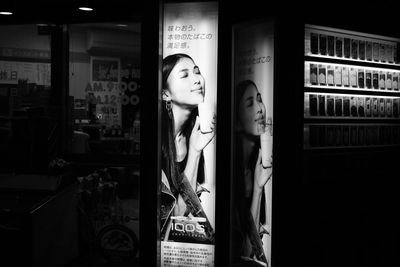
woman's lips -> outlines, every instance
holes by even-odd
[[[257,122],[261,124],[265,124],[264,116],[259,116],[261,117],[258,117],[254,120]]]
[[[197,88],[195,88],[190,90],[190,92],[194,92],[201,93],[203,92],[203,88],[201,87]]]

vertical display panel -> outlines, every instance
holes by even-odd
[[[216,2],[194,3],[173,3],[164,5],[162,67],[162,80],[161,97],[162,101],[161,152],[161,168],[159,205],[160,249],[160,266],[214,266],[215,210],[215,178],[216,139],[217,70],[218,18],[218,6]]]
[[[272,179],[273,101],[274,32],[273,22],[259,22],[234,27],[233,34],[233,89],[234,93],[233,108],[233,166],[231,210],[232,217],[231,248],[231,265],[240,266],[244,263],[254,262],[252,266],[271,266],[272,195]]]

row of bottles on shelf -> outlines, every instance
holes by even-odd
[[[399,91],[400,89],[399,79],[400,75],[400,71],[376,69],[330,64],[321,64],[305,63],[305,84],[325,86],[348,87],[358,89],[371,89],[395,91]]]
[[[306,55],[308,51],[314,55],[319,55],[340,58],[352,59],[356,60],[376,62],[396,64],[399,64],[399,44],[395,42],[386,41],[378,39],[365,38],[346,35],[345,34],[335,33],[327,34],[329,33],[321,33],[311,32],[306,36],[306,40],[309,38],[310,47],[306,47]]]
[[[304,144],[305,148],[339,147],[364,146],[400,145],[400,125],[354,125],[316,124],[314,125],[306,125],[304,131]]]
[[[400,114],[399,110],[400,106],[400,98],[392,97],[359,96],[347,95],[319,94],[307,93],[304,100],[305,106],[305,116],[318,116],[322,117],[326,116],[335,117],[355,117],[359,118],[365,117],[386,118],[390,118],[394,119],[399,118]]]

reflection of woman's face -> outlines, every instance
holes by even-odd
[[[254,85],[248,85],[248,86],[239,102],[239,121],[241,126],[242,132],[243,130],[246,134],[255,135],[260,135],[264,129],[265,125],[265,107],[262,101],[261,96],[257,89]]]
[[[198,66],[196,66],[192,60],[188,58],[181,58],[176,64],[170,73],[169,77],[167,79],[167,83],[168,91],[170,95],[172,103],[183,106],[196,106],[204,101],[205,83],[203,76],[201,74]]]

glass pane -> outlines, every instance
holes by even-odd
[[[74,129],[71,150],[71,154],[90,154],[97,155],[101,154],[134,155],[139,153],[140,135],[140,111],[139,107],[140,101],[139,95],[140,85],[140,24],[130,23],[98,23],[96,24],[82,24],[70,26],[70,68],[69,91],[73,101],[73,121]]]
[[[82,250],[82,256],[76,263],[98,264],[98,263],[137,265],[139,255],[139,181],[140,125],[140,103],[139,92],[141,85],[140,50],[141,24],[132,22],[75,24],[69,26],[69,60],[69,93],[72,105],[71,109],[73,130],[69,156],[76,165],[80,189],[79,198],[79,205],[86,221],[80,224],[82,234],[87,236],[87,240],[81,240]],[[91,259],[87,263],[86,258]]]
[[[51,104],[53,96],[51,89],[51,68],[50,35],[45,34],[41,35],[38,26],[34,25],[16,25],[0,26],[0,147],[2,154],[6,156],[0,167],[3,172],[37,172],[46,170],[49,144],[46,142],[55,126]]]

